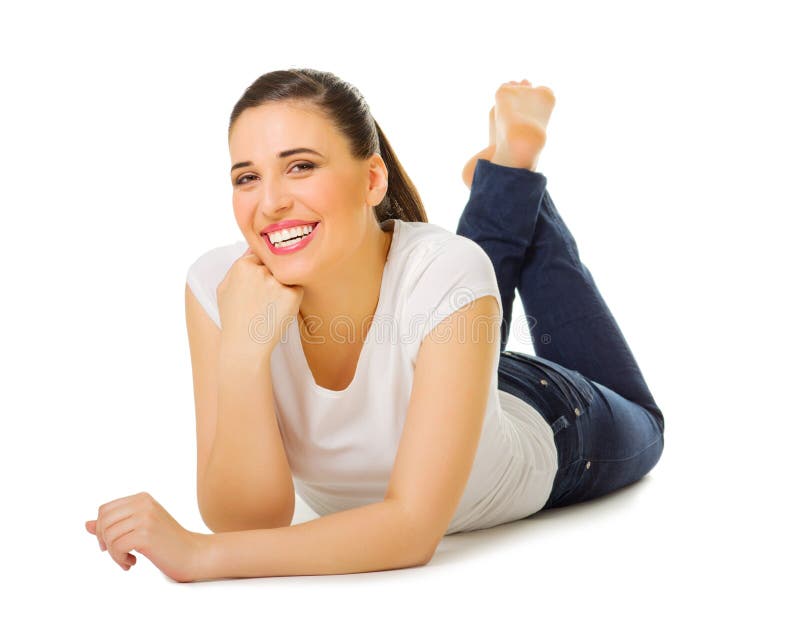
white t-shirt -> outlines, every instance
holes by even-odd
[[[315,383],[303,350],[297,320],[293,319],[285,335],[271,355],[271,370],[277,418],[297,493],[319,516],[384,500],[405,420],[419,347],[424,336],[449,314],[482,295],[494,295],[503,310],[492,262],[477,243],[431,223],[394,221],[393,238],[383,273],[378,304],[351,383],[344,391],[329,390]],[[538,411],[522,400],[497,388],[498,355],[494,364],[488,402],[480,440],[468,483],[446,534],[486,528],[523,518],[541,509],[549,497],[557,467],[557,453],[552,429]],[[204,252],[190,267],[186,276],[190,289],[216,325],[221,327],[215,291],[233,262],[248,248],[244,240]]]

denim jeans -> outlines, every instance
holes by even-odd
[[[663,451],[664,416],[657,406],[628,345],[586,266],[580,260],[576,243],[547,192],[545,175],[522,168],[504,167],[479,158],[475,169],[470,196],[458,224],[457,233],[478,243],[493,262],[502,301],[501,350],[498,373],[498,388],[526,401],[543,415],[552,429],[558,453],[558,468],[550,496],[543,509],[568,505],[598,497],[639,480],[655,466]],[[516,289],[520,296],[536,356],[505,350],[511,328],[511,310]]]

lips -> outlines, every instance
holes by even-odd
[[[262,237],[266,245],[273,254],[282,255],[287,255],[301,250],[308,246],[314,238],[319,230],[318,225],[321,222],[295,222],[295,225],[310,225],[313,227],[304,235],[302,230],[300,235],[290,236],[279,243],[281,244],[273,244],[269,237],[269,231],[265,232]],[[286,235],[280,235],[281,237]]]

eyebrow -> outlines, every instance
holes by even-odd
[[[312,149],[300,147],[301,148],[296,148],[285,150],[277,154],[276,158],[284,158],[299,153],[311,153],[323,157],[322,154]],[[238,168],[251,166],[254,164],[250,161],[245,161],[234,164],[231,169],[231,172]]]

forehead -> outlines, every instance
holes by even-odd
[[[232,157],[244,159],[273,158],[279,151],[299,147],[310,147],[326,155],[341,149],[342,138],[327,119],[311,107],[280,102],[264,104],[244,110],[232,127],[229,142]]]

